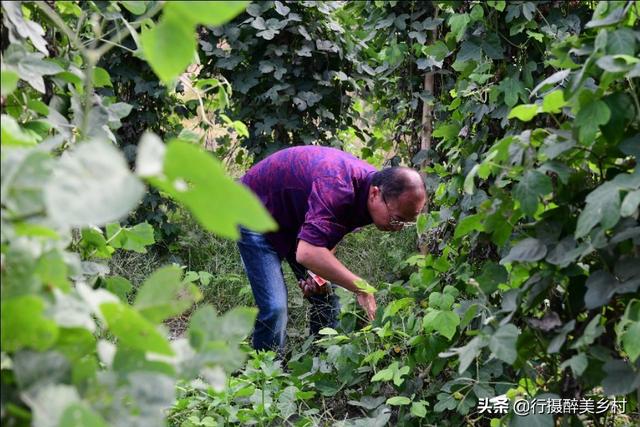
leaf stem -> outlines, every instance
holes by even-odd
[[[640,119],[640,102],[637,95],[636,90],[631,78],[627,77],[626,79],[628,82],[631,89],[630,93],[634,101],[636,107],[636,111],[638,118],[639,121]]]

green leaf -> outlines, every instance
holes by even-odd
[[[468,234],[472,231],[484,231],[484,227],[483,223],[485,215],[483,214],[476,214],[472,215],[469,215],[459,221],[454,233],[454,238],[458,238],[464,236]]]
[[[219,26],[229,21],[239,14],[244,11],[249,2],[245,1],[222,2],[200,1],[171,1],[166,4],[164,14],[174,14],[182,19],[193,24],[202,24],[214,26]]]
[[[105,288],[110,292],[118,296],[122,302],[127,302],[128,298],[128,294],[132,291],[133,287],[129,280],[120,276],[110,276],[103,279],[105,282]]]
[[[49,110],[48,106],[41,101],[36,99],[30,99],[27,103],[27,107],[33,111],[38,113],[43,116],[47,116],[49,114]]]
[[[437,61],[442,61],[450,54],[450,50],[444,42],[439,40],[432,44],[427,46],[423,46],[421,50],[424,55],[433,57]]]
[[[371,382],[384,381],[389,381],[393,378],[394,372],[394,370],[389,367],[389,368],[384,369],[379,371],[371,378]],[[394,362],[396,366],[397,368],[397,362]]]
[[[481,166],[480,164],[475,164],[473,167],[466,176],[463,185],[463,189],[466,194],[472,195],[474,192],[475,184],[474,179]]]
[[[52,288],[56,287],[60,289],[64,292],[67,292],[72,288],[67,278],[69,274],[68,268],[63,255],[59,250],[53,250],[44,254],[38,259],[35,270],[36,274],[45,285]]]
[[[621,337],[622,346],[624,350],[627,354],[631,362],[634,363],[640,356],[640,340],[637,338],[640,337],[640,322],[636,322],[631,322],[631,324]]]
[[[543,100],[542,111],[548,113],[561,113],[562,109],[566,104],[562,90],[556,90],[544,96]]]
[[[417,233],[419,236],[423,234],[426,230],[427,226],[427,217],[424,213],[420,213],[417,218],[416,223],[416,227]]]
[[[1,96],[5,97],[9,95],[16,89],[19,78],[18,74],[12,71],[6,70],[2,70],[0,80],[1,78]]]
[[[422,401],[418,402],[413,402],[410,411],[412,415],[416,417],[423,418],[425,417],[427,413],[425,405]]]
[[[529,169],[514,188],[514,196],[520,203],[522,211],[531,217],[537,210],[540,197],[549,193],[553,190],[551,180],[548,176],[537,171]]]
[[[571,349],[588,348],[595,340],[598,337],[605,331],[604,327],[600,325],[602,316],[598,314],[589,322],[585,328],[581,337],[574,341],[570,347]]]
[[[634,56],[635,52],[636,36],[634,32],[631,28],[619,28],[614,31],[608,32],[607,37],[606,53],[609,55],[615,55],[619,54],[624,55]]]
[[[513,248],[512,248],[507,256],[500,261],[500,264],[503,264],[516,261],[523,262],[534,262],[544,258],[547,252],[546,247],[542,241],[534,238],[527,238],[517,243]]]
[[[507,106],[512,108],[518,102],[520,95],[526,95],[525,88],[522,82],[514,77],[508,77],[502,80],[498,86],[500,90],[504,93],[505,102]]]
[[[411,404],[411,400],[407,397],[403,396],[396,396],[387,399],[386,404],[393,406],[400,406],[407,405]]]
[[[372,286],[366,281],[362,279],[357,279],[359,280],[354,281],[354,283],[359,290],[368,294],[373,294],[377,292],[377,289]]]
[[[489,346],[493,354],[499,359],[509,364],[513,364],[517,357],[517,352],[516,345],[519,332],[517,327],[512,324],[507,324],[499,327],[499,329],[490,337]]]
[[[118,339],[120,344],[133,349],[172,356],[174,353],[166,338],[159,333],[154,326],[139,313],[128,306],[121,303],[117,303],[107,302],[100,305],[100,309],[107,323],[110,332]]]
[[[99,226],[122,218],[137,206],[144,193],[144,186],[130,171],[121,152],[108,143],[100,142],[89,142],[81,144],[74,149],[66,152],[58,161],[51,178],[45,187],[45,201],[48,213],[52,220],[61,226],[78,227],[93,225]]]
[[[155,73],[164,83],[168,83],[181,74],[193,60],[196,50],[195,32],[193,23],[182,19],[177,15],[164,13],[159,23],[151,29],[143,32],[140,37],[141,46],[145,58]],[[173,2],[164,7],[168,8]]]
[[[455,41],[460,42],[465,34],[466,29],[471,20],[469,14],[464,13],[462,14],[454,14],[449,17],[448,22],[451,29],[451,33],[455,36]]]
[[[574,375],[578,378],[584,372],[588,365],[588,360],[585,354],[581,352],[567,360],[560,365],[560,369],[565,369],[566,367],[570,367]]]
[[[506,4],[506,0],[488,0],[487,2],[489,6],[501,12],[505,10]]]
[[[640,203],[640,190],[636,190],[628,193],[625,197],[620,208],[620,215],[623,217],[628,217],[633,215],[637,210]]]
[[[522,121],[527,122],[533,119],[540,111],[539,105],[534,104],[523,104],[516,107],[512,109],[507,117],[509,119],[513,118],[517,118]]]
[[[100,88],[101,87],[113,87],[109,74],[105,69],[96,66],[93,71],[93,81],[94,87]]]
[[[560,330],[558,334],[551,340],[547,348],[547,353],[551,354],[559,352],[566,340],[567,335],[574,330],[575,324],[575,320],[571,320],[564,325]]]
[[[254,328],[256,317],[258,312],[256,308],[248,307],[235,307],[223,315],[219,320],[219,329],[222,339],[232,342],[240,341],[248,336]]]
[[[615,277],[611,273],[601,270],[590,273],[585,285],[587,289],[584,297],[586,308],[591,309],[606,305],[615,292],[618,283]]]
[[[482,348],[486,347],[488,343],[486,337],[482,336],[476,336],[464,346],[455,349],[455,353],[457,353],[459,358],[459,364],[458,371],[460,375],[467,370],[470,365],[480,353]]]
[[[1,305],[1,342],[2,350],[6,352],[13,352],[25,348],[29,348],[42,351],[48,348],[55,342],[58,335],[58,328],[55,322],[44,316],[45,306],[42,299],[34,295],[26,295],[9,299],[3,298]]]
[[[146,9],[146,5],[144,1],[120,1],[121,4],[128,10],[132,13],[136,15],[141,15],[145,13]]]
[[[32,146],[37,144],[38,138],[32,133],[21,128],[17,121],[13,117],[3,114],[0,119],[1,121],[1,134],[2,146],[12,145],[15,146]]]
[[[502,283],[506,283],[508,279],[508,271],[502,266],[492,262],[484,264],[481,275],[476,278],[483,292],[488,295],[498,289],[498,285]]]
[[[623,396],[632,392],[640,386],[640,376],[630,365],[627,361],[612,359],[605,363],[602,369],[606,375],[601,384],[602,384],[605,395],[610,396]]]
[[[616,185],[611,182],[606,182],[594,190],[586,197],[586,205],[580,215],[576,226],[575,237],[579,238],[587,235],[595,225],[600,224],[606,228],[611,228],[618,222],[620,215],[620,200],[619,191]]]
[[[79,244],[84,254],[90,257],[110,258],[115,249],[107,244],[106,240],[100,229],[92,227],[93,228],[84,228],[81,232],[82,239]]]
[[[276,230],[276,224],[258,199],[245,187],[227,177],[220,162],[199,147],[174,139],[168,144],[164,164],[164,176],[148,178],[152,184],[168,194],[190,210],[198,221],[207,229],[227,238],[237,239],[239,235],[237,226],[241,225],[256,231],[263,232]]]
[[[397,314],[401,310],[413,305],[414,302],[414,298],[400,298],[402,299],[395,300],[388,304],[384,311],[383,318],[391,317]]]
[[[431,323],[431,327],[445,337],[450,340],[456,332],[456,329],[460,322],[460,319],[458,315],[452,311],[445,310],[447,311],[439,311]]]
[[[196,297],[182,281],[182,270],[176,266],[167,266],[157,270],[148,277],[138,291],[135,299],[134,306],[140,314],[153,322],[159,322],[169,318],[180,314],[192,305]]]
[[[106,226],[106,236],[111,246],[115,248],[120,248],[133,251],[140,253],[147,253],[145,246],[155,243],[153,226],[145,222],[131,227],[120,227],[120,225],[116,223],[111,223]]]
[[[611,112],[606,103],[600,100],[595,100],[588,96],[587,95],[586,100],[581,99],[581,107],[577,114],[574,122],[574,126],[579,129],[579,140],[584,144],[592,144],[599,126],[605,124],[610,120]]]

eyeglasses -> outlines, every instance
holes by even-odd
[[[392,227],[398,227],[405,228],[413,226],[417,225],[415,221],[408,221],[398,220],[395,216],[391,215],[391,212],[385,198],[383,194],[381,194],[382,198],[383,201],[387,209],[389,220],[388,224]]]

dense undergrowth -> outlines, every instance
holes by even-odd
[[[630,1],[253,2],[2,2],[2,425],[70,426],[223,425],[451,425],[576,426],[637,425],[640,390],[640,230],[638,226],[640,121],[638,3]],[[280,146],[322,142],[351,151],[375,165],[409,163],[424,171],[432,201],[415,228],[393,238],[367,230],[350,236],[337,254],[373,284],[380,304],[375,320],[368,325],[350,295],[341,292],[343,308],[338,329],[325,329],[317,342],[305,338],[305,305],[290,279],[292,315],[289,352],[282,362],[269,353],[253,354],[246,345],[255,314],[235,248],[238,224],[260,231],[272,230],[275,224],[252,195],[224,172],[238,171]],[[538,413],[516,414],[515,403],[536,400],[561,405]],[[413,250],[416,230],[421,253]]]

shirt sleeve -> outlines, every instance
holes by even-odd
[[[308,207],[305,218],[297,237],[315,246],[323,247],[331,249],[351,230],[346,224],[349,213],[354,207],[355,197],[353,186],[337,177],[322,177],[314,180],[308,200]]]

